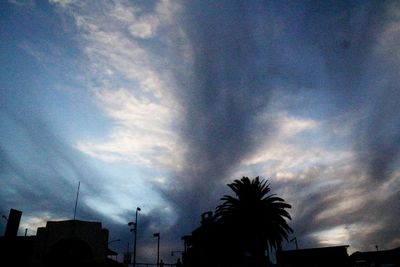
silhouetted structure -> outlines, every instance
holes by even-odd
[[[3,266],[27,266],[36,267],[59,266],[119,266],[123,265],[106,257],[108,255],[115,255],[115,252],[108,249],[108,229],[103,229],[100,222],[91,222],[74,220],[51,222],[47,222],[46,227],[38,228],[36,236],[17,236],[20,220],[22,212],[11,210],[6,230],[7,236],[0,237],[0,258],[3,263],[7,263],[8,265],[0,264]]]
[[[12,209],[10,209],[9,215],[7,221],[7,223],[4,236],[7,237],[12,237],[17,236],[21,217],[22,216],[22,212],[18,210]]]
[[[33,251],[36,239],[36,236],[18,236],[10,237],[2,236],[0,239],[0,266],[30,266],[32,259]]]
[[[100,222],[91,222],[75,220],[63,221],[47,222],[46,227],[38,228],[37,237],[33,260],[33,266],[48,266],[85,266],[89,264],[105,264],[108,250],[108,229],[103,229]]]
[[[290,219],[290,214],[285,210],[292,207],[282,199],[269,194],[270,190],[269,186],[266,181],[260,180],[258,176],[252,180],[244,176],[241,180],[236,180],[232,183],[228,185],[236,195],[235,197],[226,195],[222,198],[223,204],[217,207],[215,215],[211,212],[207,212],[202,215],[201,226],[192,232],[192,235],[183,237],[185,244],[185,251],[183,255],[183,266],[188,267],[212,266],[225,267],[238,267],[267,266],[271,264],[265,253],[273,249],[279,248],[282,241],[287,238],[287,234],[293,230],[287,224],[286,219]]]
[[[376,267],[383,266],[387,266],[400,267],[400,247],[394,249],[388,250],[375,251],[365,252],[360,252],[358,251],[353,253],[350,257],[351,263],[352,261],[352,266],[357,267],[368,267],[372,266]]]
[[[339,267],[344,267],[351,266],[349,257],[347,253],[347,245],[345,246],[339,246],[316,248],[304,249],[284,251],[277,251],[277,263],[279,267]]]
[[[34,237],[17,236],[22,212],[14,209],[10,209],[9,215],[7,219],[7,223],[5,231],[4,236],[0,237],[0,258],[3,263],[7,262],[11,262],[13,264],[10,266],[28,266],[31,262],[34,247],[36,238]]]
[[[218,256],[224,248],[219,245],[217,239],[217,224],[214,220],[211,212],[206,213],[202,214],[201,226],[192,232],[192,235],[189,235],[182,237],[184,244],[185,250],[183,254],[183,263],[185,267],[208,266],[206,265],[213,266],[213,262],[218,258]]]
[[[263,255],[262,259],[254,259],[253,255],[243,252],[243,247],[237,245],[237,236],[236,236],[227,229],[222,221],[217,221],[211,212],[207,212],[202,214],[201,226],[193,231],[191,235],[181,237],[184,241],[185,250],[183,254],[183,266],[187,267],[214,266],[268,266],[269,262],[268,258]],[[261,261],[262,265],[256,265]]]
[[[178,267],[182,267],[182,263],[180,259],[181,258],[178,258],[176,263],[175,266]]]

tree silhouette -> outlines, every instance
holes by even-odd
[[[292,207],[281,199],[273,194],[269,194],[270,188],[266,180],[261,180],[257,177],[251,181],[248,177],[244,177],[240,180],[236,180],[232,183],[228,185],[236,195],[235,197],[227,195],[220,199],[225,201],[216,208],[216,218],[224,228],[224,240],[227,241],[230,251],[244,255],[253,260],[253,264],[260,266],[264,259],[265,251],[280,248],[282,241],[288,238],[288,233],[293,232],[286,219],[291,220],[290,214],[285,210]]]

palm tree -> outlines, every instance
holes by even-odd
[[[231,247],[236,245],[236,252],[240,252],[260,259],[264,258],[265,250],[279,249],[283,239],[288,240],[288,234],[293,231],[285,219],[291,220],[290,214],[285,210],[292,207],[282,199],[272,194],[267,194],[271,191],[267,180],[261,180],[257,177],[251,181],[248,177],[244,177],[240,180],[236,180],[232,183],[227,185],[235,192],[236,196],[225,195],[222,199],[224,202],[216,208],[216,218],[224,227],[221,229],[228,229],[225,236],[235,236],[235,238],[228,238]]]

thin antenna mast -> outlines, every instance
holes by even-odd
[[[78,183],[78,187],[77,191],[76,200],[74,212],[74,218],[73,218],[75,221],[77,208],[79,194],[80,186],[80,180]]]

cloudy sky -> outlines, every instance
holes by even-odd
[[[156,245],[152,233],[161,232],[163,257],[167,263],[174,260],[169,251],[182,249],[181,237],[198,227],[201,213],[215,208],[223,194],[229,193],[226,184],[243,176],[259,176],[269,180],[273,192],[292,204],[290,224],[301,248],[334,245],[350,245],[349,252],[360,250],[389,249],[400,245],[400,106],[397,102],[400,98],[400,4],[395,1],[147,1],[9,0],[0,2],[0,185],[1,213],[7,215],[10,208],[23,210],[21,233],[25,227],[33,235],[47,220],[72,219],[78,180],[81,185],[77,219],[99,221],[110,230],[110,239],[122,239],[111,246],[121,253],[132,238],[127,222],[133,220],[137,205],[143,210],[139,213],[138,261],[154,261]],[[285,248],[294,248],[294,243],[286,243]],[[0,231],[4,230],[5,220],[1,220]]]

